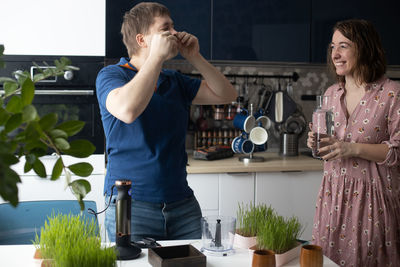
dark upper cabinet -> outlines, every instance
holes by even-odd
[[[325,0],[312,0],[312,7],[311,54],[311,61],[318,63],[326,63],[326,54],[328,45],[331,41],[332,33],[332,28],[337,21],[353,18],[365,19],[371,21],[375,26],[380,35],[385,52],[389,65],[400,64],[400,39],[399,32],[397,28],[400,23],[400,18],[399,14],[400,8],[400,1],[396,0],[377,1],[375,0],[337,0],[333,2]]]
[[[373,22],[380,34],[389,64],[394,65],[400,65],[400,37],[397,28],[400,23],[400,0],[394,0],[379,1],[373,0],[337,0],[333,2],[325,0],[254,0],[245,2],[241,0],[176,0],[172,1],[158,0],[169,8],[176,30],[189,32],[199,37],[200,51],[206,59],[221,60],[235,60],[326,63],[326,49],[331,40],[332,28],[337,21],[352,18],[363,18]],[[122,18],[125,12],[141,1],[123,0],[106,0],[106,58],[117,58],[127,55],[120,32]]]
[[[255,0],[246,2],[241,0],[213,0],[213,21],[212,58],[219,60],[247,60],[276,61],[309,62],[310,58],[310,28],[311,0]]]
[[[173,1],[159,0],[158,2],[165,5],[169,9],[177,31],[185,31],[194,34],[199,39],[200,51],[205,58],[210,59],[211,51],[210,41],[211,23],[211,5],[210,0],[204,1],[175,0]],[[133,6],[142,1],[120,0],[106,0],[106,58],[118,58],[122,56],[127,56],[127,52],[122,40],[122,36],[120,32],[124,13],[132,8]]]

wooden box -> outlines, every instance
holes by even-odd
[[[178,246],[172,246],[152,248],[148,248],[148,262],[154,267],[188,267],[186,266],[195,267],[206,267],[206,256],[199,251],[191,245],[180,245]]]

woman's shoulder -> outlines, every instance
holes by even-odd
[[[400,83],[398,81],[392,80],[388,78],[386,78],[382,86],[384,89],[394,91],[398,93],[400,93]]]
[[[337,92],[343,89],[341,85],[338,83],[336,83],[332,85],[327,88],[324,94],[325,95],[333,95],[339,93]]]

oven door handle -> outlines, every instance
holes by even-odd
[[[94,90],[35,90],[35,95],[78,95],[85,96],[94,95]],[[4,90],[0,90],[0,96],[3,95],[4,95],[5,91]]]
[[[35,90],[35,95],[94,95],[94,90]]]

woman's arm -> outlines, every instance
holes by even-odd
[[[322,160],[331,160],[341,158],[357,157],[375,162],[383,162],[386,158],[389,151],[389,146],[386,144],[375,144],[353,143],[340,141],[332,137],[322,138],[320,143],[331,143],[331,145],[327,145],[319,149],[319,153],[323,155]],[[323,154],[328,153],[325,155]]]

